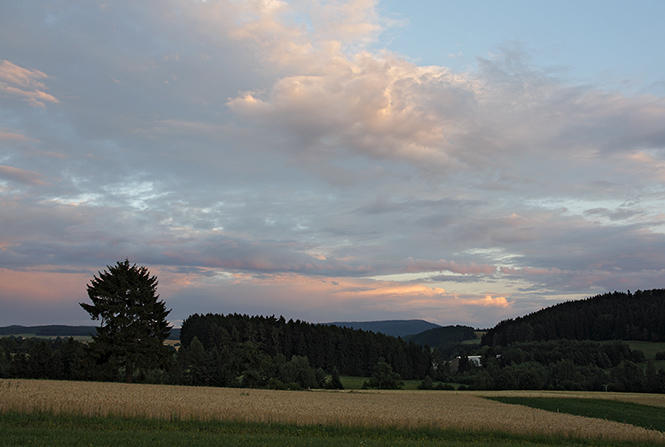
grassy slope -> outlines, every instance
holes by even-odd
[[[522,405],[554,412],[566,413],[581,416],[599,418],[638,426],[649,429],[665,432],[665,408],[649,406],[617,401],[597,399],[554,398],[506,397],[495,397],[491,399],[504,403]]]
[[[665,352],[665,342],[659,342],[637,341],[624,341],[629,345],[631,349],[643,351],[647,360],[651,359],[655,359],[656,353],[661,352]]]
[[[626,341],[632,350],[637,350],[642,351],[645,355],[646,360],[655,360],[656,353],[661,352],[665,352],[665,343],[663,342],[632,341]],[[657,369],[665,369],[665,360],[658,361],[654,361],[654,364]]]

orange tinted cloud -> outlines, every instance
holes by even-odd
[[[483,298],[467,300],[466,303],[471,305],[485,307],[494,307],[505,308],[509,307],[514,303],[508,301],[505,297],[501,296],[494,297],[491,295],[487,295]]]
[[[46,183],[43,179],[43,176],[39,173],[32,171],[27,170],[4,165],[0,165],[0,178],[3,178],[27,184],[42,185]]]
[[[45,107],[45,102],[59,103],[57,99],[44,91],[46,87],[40,80],[49,76],[38,70],[31,70],[20,67],[6,60],[0,61],[0,96],[17,97],[25,101],[34,106]]]
[[[81,301],[87,298],[86,285],[93,276],[82,273],[67,273],[38,271],[34,270],[26,271],[20,271],[4,269],[0,269],[0,300],[6,301],[51,302],[60,301],[64,304]]]
[[[254,304],[264,303],[262,308],[269,309],[271,302],[279,302],[295,309],[293,314],[306,311],[317,316],[314,321],[332,312],[347,313],[352,310],[357,315],[365,314],[367,319],[385,318],[421,318],[433,321],[446,322],[458,315],[464,318],[474,313],[472,309],[485,308],[505,309],[511,307],[512,303],[503,296],[488,294],[477,296],[461,295],[439,287],[433,287],[428,285],[345,277],[319,278],[295,274],[278,274],[280,275],[241,276],[221,275],[204,279],[198,283],[197,290],[207,289],[211,292],[217,294],[224,303],[225,312],[235,312],[250,301]],[[175,286],[175,281],[169,281],[167,288]],[[189,278],[178,284],[183,285]],[[239,306],[234,308],[234,301]],[[170,293],[162,293],[164,297]]]
[[[28,141],[34,142],[38,141],[38,140],[26,136],[20,133],[4,130],[0,130],[0,140],[9,141],[19,142]]]

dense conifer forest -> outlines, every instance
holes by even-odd
[[[563,339],[572,340],[638,340],[658,342],[665,342],[665,289],[632,292],[616,292],[599,295],[583,300],[565,302],[522,317],[503,321],[486,333],[481,340],[484,345],[495,346],[505,346],[514,342],[542,341]]]
[[[379,333],[321,324],[312,324],[297,320],[287,321],[283,318],[240,315],[236,314],[226,315],[213,314],[201,315],[196,314],[187,318],[183,323],[181,331],[181,343],[187,350],[196,336],[207,352],[232,351],[253,346],[257,353],[270,357],[280,355],[289,359],[293,356],[306,356],[312,366],[327,371],[337,370],[340,374],[356,376],[369,376],[378,362],[382,360],[389,364],[403,379],[420,379],[429,373],[433,362],[433,354],[428,347]]]

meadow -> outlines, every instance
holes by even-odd
[[[661,352],[665,352],[665,343],[661,342],[633,341],[626,341],[630,348],[634,350],[642,351],[645,355],[645,359],[654,361],[654,366],[658,369],[665,369],[665,360],[655,360],[657,353]]]
[[[416,440],[426,439],[435,445],[449,439],[460,443],[444,445],[564,445],[572,440],[588,445],[665,445],[665,433],[623,423],[553,412],[493,401],[486,398],[499,396],[600,398],[665,408],[665,395],[601,393],[409,391],[286,391],[89,382],[34,380],[0,380],[0,445],[24,445],[28,439],[38,440],[45,436],[56,436],[56,440],[46,442],[52,445],[68,445],[67,439],[80,440],[102,436],[121,437],[123,432],[135,434],[133,439],[147,437],[155,440],[163,436],[178,445],[182,436],[230,436],[237,440],[227,444],[244,445],[260,444],[285,445],[302,434],[300,441],[311,438],[318,442],[294,443],[298,445],[358,445],[358,439],[390,439],[389,445],[417,445]],[[94,426],[105,427],[101,434],[94,431]]]
[[[628,402],[622,402],[603,399],[597,399],[589,398],[585,399],[573,398],[533,397],[512,397],[501,396],[490,398],[501,402],[527,406],[555,412],[560,412],[585,416],[597,417],[602,414],[602,418],[626,423],[660,431],[665,433],[665,407],[658,407],[642,405]]]

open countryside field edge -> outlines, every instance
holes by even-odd
[[[352,427],[387,427],[410,428],[422,427],[503,432],[530,435],[553,435],[574,438],[611,439],[665,444],[665,433],[610,421],[555,413],[487,400],[483,396],[511,395],[604,398],[665,407],[665,395],[557,392],[492,392],[364,391],[342,392],[320,391],[281,391],[253,389],[217,388],[90,382],[1,379],[0,384],[0,411],[34,412],[39,411],[57,414],[76,414],[86,416],[118,416],[165,419],[298,424],[303,425],[338,425]]]

